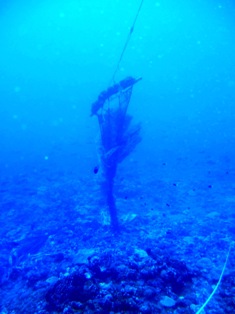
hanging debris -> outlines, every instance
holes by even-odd
[[[141,78],[136,79],[132,77],[127,77],[127,78],[112,86],[100,93],[96,102],[93,103],[91,109],[91,116],[96,115],[98,119],[100,131],[100,159],[103,176],[102,189],[106,199],[112,226],[114,231],[119,231],[119,227],[117,213],[113,188],[114,188],[114,180],[116,173],[118,164],[124,160],[133,150],[141,140],[140,132],[141,128],[140,124],[132,125],[132,116],[126,113],[129,105],[132,93],[133,85],[140,81]]]

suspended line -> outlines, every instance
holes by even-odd
[[[116,68],[112,77],[112,81],[115,82],[115,77],[118,70],[124,54],[129,43],[131,37],[134,30],[135,25],[139,14],[143,4],[144,0],[142,0],[139,7],[137,12],[133,23],[131,27],[127,38],[123,49],[122,51],[116,67]]]

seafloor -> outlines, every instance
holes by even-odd
[[[74,171],[53,171],[49,169],[34,169],[12,174],[2,174],[0,196],[1,211],[0,222],[0,306],[1,314],[20,313],[172,313],[196,313],[209,296],[218,281],[230,246],[233,242],[235,233],[235,198],[234,165],[227,160],[207,160],[202,163],[190,160],[190,167],[181,159],[170,168],[168,163],[141,165],[128,161],[120,167],[116,183],[116,198],[121,228],[120,234],[113,233],[109,227],[108,216],[101,200],[97,176],[92,171],[88,174]],[[212,314],[235,313],[235,250],[233,244],[223,278],[215,294],[203,312]]]

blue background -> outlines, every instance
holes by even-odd
[[[90,106],[100,92],[108,86],[139,5],[138,1],[69,1],[9,1],[0,5],[0,36],[1,40],[0,59],[0,92],[1,96],[0,115],[0,138],[1,152],[0,159],[2,171],[10,172],[46,168],[52,170],[90,171],[97,159],[96,148],[98,128],[96,118],[89,118]],[[211,158],[224,164],[224,157],[232,160],[234,156],[235,80],[235,65],[234,61],[235,49],[234,39],[235,23],[234,19],[235,9],[232,1],[169,1],[145,1],[116,78],[118,80],[130,75],[143,78],[142,82],[135,86],[129,110],[143,126],[143,140],[135,155],[141,169],[147,171],[158,166],[160,161],[165,160],[174,167],[183,158],[182,168],[191,159],[204,162]]]

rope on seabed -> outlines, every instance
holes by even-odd
[[[208,298],[205,302],[196,313],[197,314],[201,313],[212,298],[219,286],[223,277],[227,264],[229,257],[231,249],[234,245],[235,242],[231,242],[229,248],[228,253],[227,253],[225,262],[221,273],[218,281],[215,287],[212,292]]]
[[[112,77],[112,82],[115,82],[115,77],[118,70],[123,57],[130,40],[131,36],[132,36],[137,19],[142,7],[144,0],[141,0],[141,2],[137,12],[133,23],[131,27],[127,38],[124,46],[119,59],[117,64],[116,68]]]

